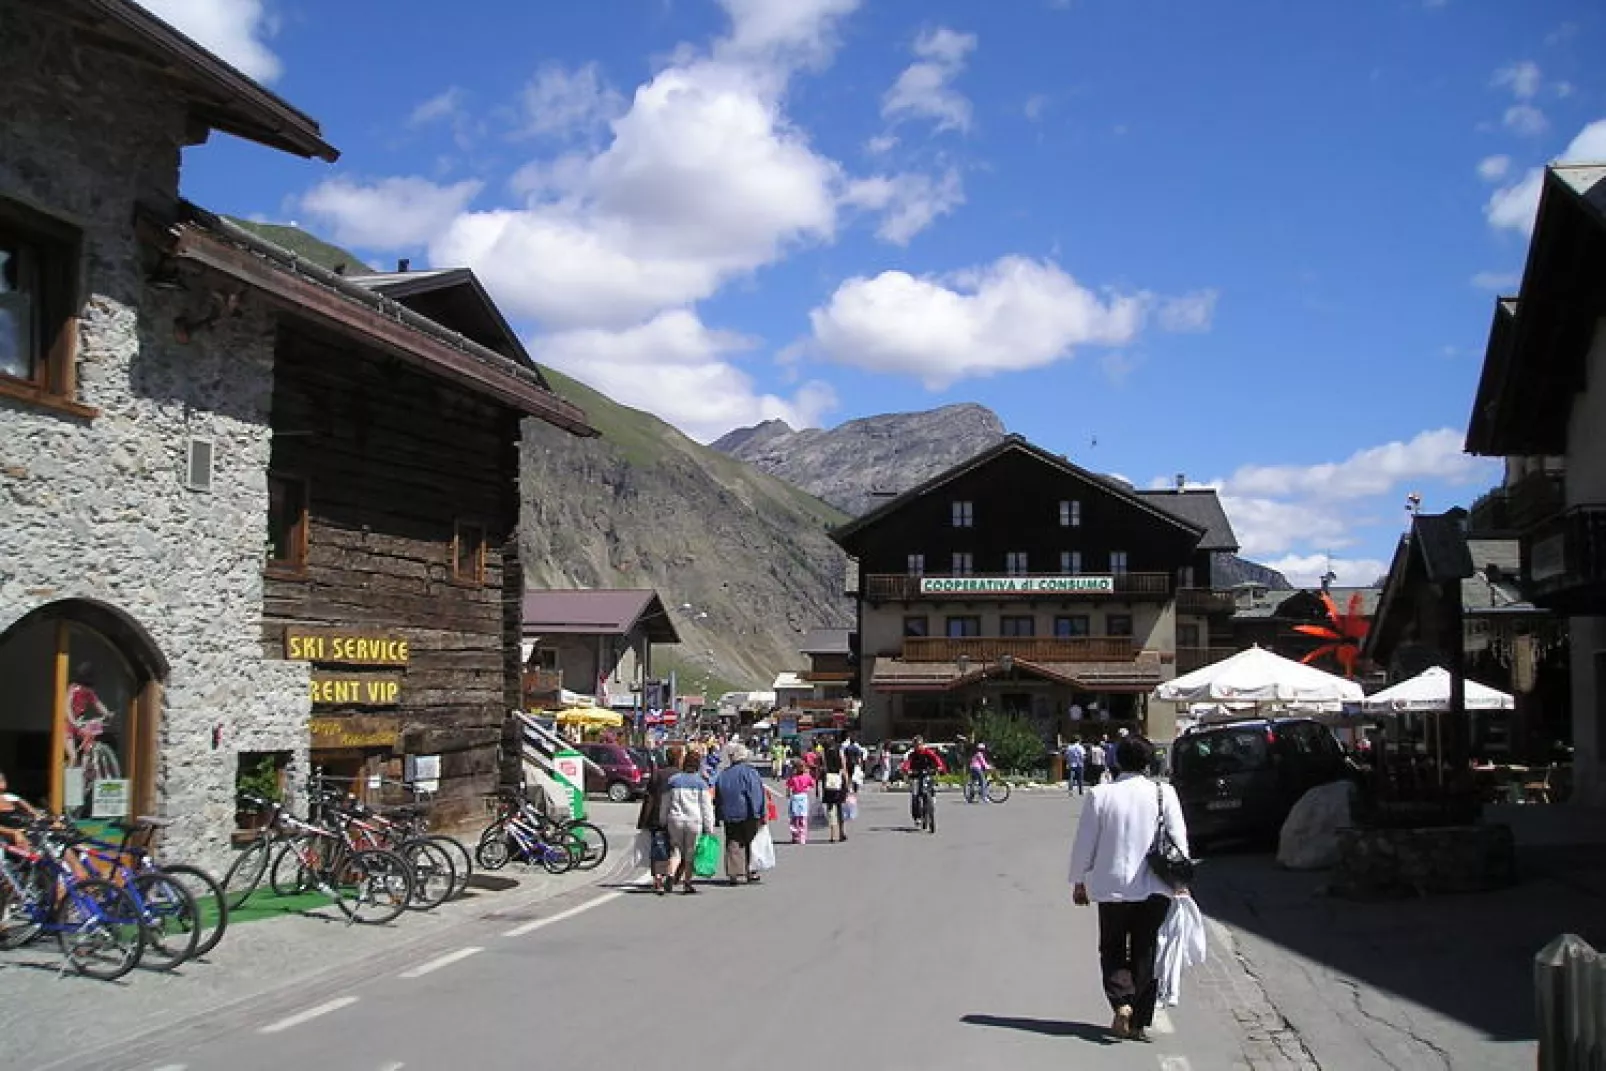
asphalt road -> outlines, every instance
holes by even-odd
[[[941,798],[937,836],[912,832],[905,796],[868,793],[846,844],[779,845],[779,866],[756,888],[708,884],[701,895],[660,897],[638,887],[591,888],[548,902],[529,914],[480,916],[399,957],[360,960],[302,989],[219,1011],[80,1065],[102,1071],[283,1071],[287,1066],[356,1071],[646,1067],[706,1071],[753,1067],[815,1071],[838,1060],[883,1071],[973,1068],[1199,1070],[1233,1068],[1236,1046],[1219,1011],[1188,998],[1157,1022],[1153,1043],[1114,1042],[1103,1031],[1110,1017],[1097,981],[1094,912],[1072,908],[1064,871],[1075,806],[1059,793],[1021,794],[1003,806],[966,806],[950,793]]]

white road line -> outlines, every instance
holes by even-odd
[[[1176,1033],[1176,1029],[1166,1012],[1162,1009],[1157,1008],[1154,1012],[1151,1029],[1154,1034],[1171,1035]]]
[[[346,996],[333,999],[258,1029],[260,1034],[271,1034],[281,1032],[358,1002],[359,998],[355,996]]]
[[[1159,1064],[1161,1071],[1191,1071],[1191,1065],[1185,1056],[1159,1056]]]
[[[483,947],[465,947],[454,952],[448,953],[400,973],[398,977],[402,979],[415,979],[483,951]]]
[[[406,1064],[400,1062],[394,1062],[382,1066],[378,1071],[402,1071]]]
[[[166,1065],[153,1069],[153,1071],[186,1071],[187,1065],[181,1064]]]
[[[611,892],[595,898],[587,902],[547,918],[524,923],[504,933],[503,937],[520,937],[545,927],[568,919],[600,906],[624,895],[620,892]]]

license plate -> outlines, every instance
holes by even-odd
[[[1212,800],[1206,804],[1207,811],[1223,811],[1240,809],[1242,806],[1242,801],[1237,799]]]

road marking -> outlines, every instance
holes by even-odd
[[[625,895],[620,892],[610,892],[575,907],[546,918],[524,923],[504,933],[503,937],[520,937],[545,927],[569,919]]]
[[[1191,1065],[1185,1056],[1159,1056],[1159,1064],[1161,1071],[1191,1071]]]
[[[186,1071],[187,1065],[181,1064],[166,1065],[153,1069],[153,1071]]]
[[[1164,1010],[1156,1008],[1151,1025],[1151,1031],[1157,1034],[1168,1035],[1177,1033],[1175,1027]]]
[[[402,979],[415,979],[483,951],[483,947],[467,947],[443,955],[400,973],[398,977]]]
[[[402,1071],[406,1064],[400,1062],[394,1062],[382,1066],[378,1071]]]
[[[260,1034],[271,1034],[281,1032],[353,1004],[360,1000],[355,995],[336,998],[298,1013],[259,1029]]]

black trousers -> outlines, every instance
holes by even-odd
[[[1148,1028],[1152,1022],[1157,996],[1155,969],[1158,933],[1164,922],[1171,904],[1170,897],[1155,895],[1142,901],[1098,903],[1100,961],[1105,992],[1112,1009],[1129,1004],[1133,1010],[1132,1023],[1133,1027]]]

